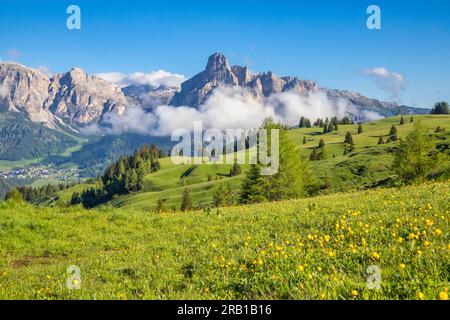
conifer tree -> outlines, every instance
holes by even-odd
[[[361,124],[358,126],[358,134],[364,133],[363,132],[363,128]]]
[[[350,132],[347,132],[345,138],[344,143],[347,144],[353,145],[353,138]]]
[[[259,164],[251,164],[250,168],[247,172],[246,176],[242,184],[240,195],[240,203],[246,204],[253,203],[257,203],[262,202],[268,200],[265,193],[265,189],[267,185],[265,179],[261,175],[261,169]]]
[[[414,123],[414,131],[410,132],[406,137],[406,139],[401,141],[394,155],[394,160],[393,165],[394,169],[403,181],[408,182],[412,182],[418,180],[424,180],[429,173],[439,165],[438,152],[432,152],[433,148],[433,144],[430,136],[426,133],[426,129],[420,121]]]
[[[237,162],[238,161],[235,161],[232,168],[230,170],[230,177],[236,176],[241,174],[241,168]]]
[[[183,193],[181,205],[181,211],[187,211],[191,209],[192,209],[192,203],[189,191],[186,185],[183,192]]]
[[[313,150],[310,156],[310,161],[315,161],[319,159],[319,154],[317,150],[317,148],[313,148]]]
[[[164,205],[165,199],[163,199],[159,198],[157,202],[157,207],[156,205],[155,212],[156,212],[160,213],[165,211],[165,209]]]
[[[318,146],[319,148],[323,148],[325,145],[325,143],[323,139],[320,139],[319,145]]]

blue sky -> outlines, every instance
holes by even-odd
[[[359,0],[327,1],[256,1],[250,0],[116,1],[74,0],[2,1],[0,8],[0,59],[13,60],[32,67],[46,66],[55,73],[69,70],[72,66],[78,66],[90,73],[150,71],[162,69],[189,77],[204,69],[207,57],[214,52],[221,52],[228,56],[231,64],[247,65],[254,71],[272,71],[280,75],[290,75],[317,80],[320,86],[357,91],[374,98],[389,99],[393,96],[388,86],[397,86],[395,99],[405,104],[430,108],[437,100],[450,100],[450,0],[404,1]],[[368,30],[366,26],[366,9],[371,4],[379,5],[382,13],[382,30]],[[71,3],[81,7],[82,30],[67,30],[66,25],[66,9]],[[378,67],[389,71],[385,79],[367,75],[365,70]],[[392,74],[401,75],[401,79],[399,83],[392,83]]]

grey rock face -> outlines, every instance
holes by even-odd
[[[36,70],[12,63],[1,63],[0,68],[0,107],[4,111],[19,112],[25,114],[31,121],[42,123],[49,127],[55,127],[67,124],[77,126],[83,125],[99,121],[102,115],[107,112],[124,113],[127,101],[122,91],[116,86],[104,80],[87,74],[79,68],[74,68],[66,73],[58,74],[51,78]]]
[[[270,94],[292,90],[300,94],[307,94],[308,92],[318,90],[315,81],[307,81],[289,77],[279,77],[270,72],[259,74],[252,74],[247,67],[237,66],[230,67],[227,58],[218,52],[209,57],[206,69],[192,78],[184,82],[181,86],[181,91],[176,93],[170,104],[178,106],[184,105],[197,107],[205,101],[215,88],[221,85],[235,86],[236,85],[244,87],[250,90],[255,97],[268,97]]]
[[[160,87],[156,88],[148,84],[132,84],[122,88],[122,92],[126,95],[125,96],[131,100],[131,104],[142,108],[148,110],[160,105],[168,105],[173,97],[178,88],[174,88]]]
[[[53,101],[50,106],[50,111],[58,117],[71,124],[78,125],[87,124],[99,121],[102,115],[107,112],[115,112],[121,114],[125,111],[127,103],[126,99],[120,88],[104,80],[94,76],[88,75],[82,70],[78,68],[74,68],[66,73],[56,75],[53,79],[50,92],[55,93]]]
[[[50,127],[55,127],[57,122],[53,114],[48,110],[49,94],[48,89],[50,85],[50,81],[47,76],[36,70],[31,69],[15,63],[0,63],[0,111],[4,111],[17,112],[25,114],[34,122],[46,123]]]

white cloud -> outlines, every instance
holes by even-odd
[[[8,54],[9,59],[12,61],[14,61],[22,56],[22,52],[16,49],[10,49],[7,54]]]
[[[183,75],[179,74],[174,74],[163,70],[159,70],[148,73],[140,72],[135,72],[130,74],[126,74],[118,72],[99,73],[97,76],[103,79],[118,85],[124,86],[132,84],[147,84],[153,87],[159,87],[161,86],[173,88],[179,88],[186,79]]]
[[[50,68],[49,68],[45,66],[38,66],[36,69],[42,73],[48,76],[48,77],[52,77],[53,75],[53,73]]]
[[[394,100],[398,100],[398,96],[399,92],[405,90],[406,86],[406,82],[405,78],[402,74],[395,72],[391,72],[383,67],[376,67],[378,68],[366,69],[365,74],[371,77],[376,83],[378,87],[382,90],[386,91],[389,95],[390,98]]]
[[[233,87],[218,87],[201,107],[195,108],[185,106],[177,107],[165,105],[157,106],[149,112],[136,108],[130,108],[122,115],[112,113],[105,115],[101,127],[93,126],[84,131],[85,134],[119,134],[130,132],[158,136],[168,136],[176,129],[184,129],[193,130],[194,121],[202,121],[203,129],[215,128],[220,130],[231,129],[243,129],[258,128],[267,117],[271,117],[276,121],[292,126],[297,125],[301,116],[305,116],[314,121],[318,118],[333,117],[344,117],[353,106],[346,100],[331,101],[325,92],[317,92],[304,96],[291,92],[278,93],[263,99],[256,99],[249,90],[235,86]]]

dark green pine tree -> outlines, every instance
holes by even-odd
[[[363,126],[360,124],[358,127],[358,134],[364,133],[363,132]]]
[[[181,208],[180,206],[181,211],[187,211],[192,209],[192,203],[189,191],[187,187],[187,185],[184,189],[182,197]]]
[[[410,123],[413,123],[414,121],[413,116],[411,113],[410,119]]]
[[[157,207],[156,205],[155,212],[156,212],[160,213],[165,211],[164,202],[165,204],[165,199],[163,199],[159,198],[157,202]]]
[[[78,192],[74,192],[72,195],[70,203],[72,205],[76,205],[81,203],[82,201],[80,194]]]
[[[325,145],[321,148],[321,150],[319,154],[319,160],[325,160],[329,158],[330,156],[328,149]]]
[[[347,132],[345,138],[344,143],[346,144],[353,145],[353,138],[350,132]]]
[[[307,144],[307,140],[305,135],[303,138],[303,144]]]
[[[320,141],[318,147],[319,148],[323,148],[325,145],[325,143],[323,139],[320,139]]]
[[[447,102],[439,102],[437,103],[436,103],[434,108],[431,110],[431,114],[450,114],[450,110],[449,106]]]
[[[383,135],[380,135],[378,142],[378,145],[385,144],[384,140]]]
[[[390,130],[389,135],[388,143],[389,142],[393,142],[398,140],[397,129],[395,126],[396,125],[393,125]]]
[[[327,123],[324,123],[323,128],[323,132],[324,134],[329,132],[328,125]]]
[[[400,123],[398,124],[403,125],[405,122],[403,115],[402,115],[400,119]]]
[[[302,116],[300,119],[299,124],[299,128],[305,128],[306,126],[306,118]]]
[[[310,156],[310,161],[314,161],[319,160],[319,154],[316,148],[313,148],[313,150]]]
[[[235,161],[232,168],[230,170],[230,177],[236,176],[241,174],[241,168],[239,164]]]
[[[246,176],[242,184],[242,185],[239,197],[239,202],[243,204],[256,203],[262,202],[267,200],[266,194],[266,190],[267,184],[265,179],[261,175],[261,169],[259,164],[252,164],[247,172]]]

